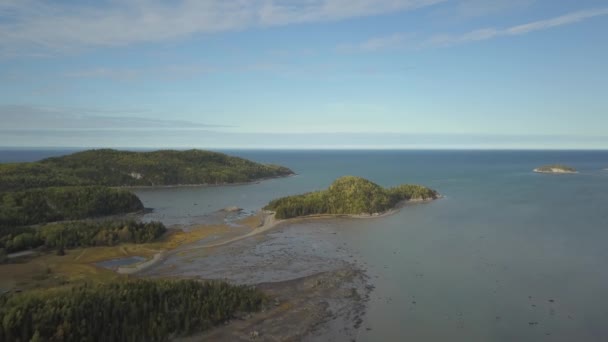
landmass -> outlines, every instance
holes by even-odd
[[[21,339],[88,339],[91,332],[115,340],[147,339],[162,340],[181,338],[185,340],[210,339],[246,340],[255,339],[297,340],[314,333],[322,323],[344,324],[343,336],[355,337],[371,289],[364,271],[350,261],[352,256],[337,246],[335,256],[329,259],[309,254],[310,245],[297,247],[293,243],[283,249],[268,248],[268,256],[273,262],[248,263],[258,257],[257,250],[265,244],[275,245],[270,234],[264,233],[294,218],[329,215],[356,217],[376,217],[392,211],[408,201],[425,201],[439,198],[437,191],[418,185],[403,185],[391,188],[384,188],[363,178],[349,176],[338,179],[326,190],[274,200],[262,212],[228,224],[166,228],[162,223],[127,220],[79,220],[0,229],[0,274],[7,275],[0,280],[0,321],[4,321],[0,336],[12,339],[18,330]],[[77,311],[95,304],[101,315],[75,322],[70,317],[90,317]],[[46,313],[66,308],[75,314],[60,321]],[[64,192],[66,188],[26,190],[53,199],[54,191]],[[133,258],[137,263],[110,267],[102,266],[103,262]],[[241,208],[229,207],[217,212],[216,216],[227,217]],[[114,331],[100,331],[98,322],[111,323]],[[13,192],[1,196],[24,197],[30,196]],[[208,261],[215,266],[207,267],[198,265]],[[242,268],[235,267],[234,262],[247,264]],[[166,280],[170,278],[191,278],[191,280]],[[326,232],[326,240],[337,238]],[[43,222],[47,219],[35,219],[26,222]],[[132,273],[145,280],[133,280]],[[189,266],[197,258],[197,264]]]
[[[35,227],[28,226],[24,227],[0,227],[0,249],[7,253],[13,253],[40,248],[40,252],[55,250],[62,251],[80,247],[113,246],[123,243],[134,243],[139,244],[152,242],[163,235],[167,230],[163,223],[157,222],[138,222],[134,220],[106,220],[102,221],[82,220],[48,224]]]
[[[579,172],[575,169],[571,167],[563,165],[558,164],[554,164],[552,165],[547,165],[536,168],[533,171],[537,173],[561,174],[574,174]]]
[[[271,201],[264,209],[275,213],[277,219],[284,219],[314,215],[368,215],[377,216],[396,208],[405,201],[414,201],[433,200],[439,198],[439,193],[429,188],[419,185],[406,184],[386,189],[366,179],[353,176],[346,176],[338,179],[332,183],[328,189],[295,196],[289,196]]]
[[[49,340],[72,340],[103,339],[121,341],[134,340],[167,340],[203,331],[243,314],[260,310],[269,304],[264,292],[247,286],[232,285],[223,281],[150,279],[136,280],[99,265],[103,261],[136,257],[151,260],[160,253],[177,249],[217,234],[241,234],[252,228],[243,226],[235,227],[224,225],[183,228],[166,228],[162,223],[113,220],[87,220],[63,222],[37,226],[0,229],[0,322],[0,339]],[[74,315],[53,315],[49,313],[67,310]],[[90,316],[90,309],[93,305],[98,310],[99,316]],[[24,250],[33,253],[5,253],[9,251]],[[114,329],[101,331],[110,323]],[[95,332],[95,339],[89,336],[89,332]]]
[[[24,226],[58,221],[83,219],[104,216],[123,214],[140,211],[145,208],[139,198],[134,194],[125,190],[96,186],[82,186],[80,187],[53,187],[12,192],[0,192],[0,227],[7,227]]]
[[[43,340],[66,341],[164,341],[176,336],[209,329],[233,317],[236,313],[256,311],[262,307],[264,296],[260,291],[244,286],[235,286],[222,282],[200,282],[193,280],[128,280],[89,285],[85,284],[73,287],[24,293],[13,296],[0,296],[0,315],[4,324],[0,324],[0,337],[7,341],[39,341]]]
[[[80,152],[64,156],[45,159],[37,162],[0,164],[0,192],[59,186],[86,186],[95,185],[117,187],[196,185],[228,184],[250,182],[265,179],[293,175],[294,171],[282,166],[261,164],[249,160],[220,153],[200,150],[189,150],[185,151],[165,150],[146,152],[121,151],[110,149],[99,149]]]

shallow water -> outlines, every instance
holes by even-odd
[[[248,265],[239,261],[238,255],[258,254],[249,262],[264,266],[267,272],[256,273],[251,280],[281,280],[304,275],[333,262],[356,262],[366,270],[375,287],[357,341],[411,340],[418,341],[608,341],[608,309],[602,300],[608,296],[608,270],[605,266],[608,256],[608,171],[608,152],[434,151],[230,151],[247,158],[290,166],[298,176],[241,186],[157,189],[136,190],[145,205],[156,209],[147,219],[160,219],[168,223],[189,224],[227,206],[238,206],[250,211],[256,210],[275,197],[325,188],[338,176],[349,174],[366,177],[386,187],[407,182],[432,186],[447,197],[433,203],[408,206],[393,216],[364,220],[332,220],[301,223],[272,232],[244,251],[235,247],[233,266],[246,273]],[[205,259],[192,253],[191,261],[182,265],[185,272],[220,277],[231,269],[225,265],[227,254]],[[580,170],[578,175],[539,175],[531,172],[532,168],[549,163],[564,163]],[[308,255],[310,262],[289,267],[288,260]]]
[[[335,220],[327,222],[337,238],[323,239],[322,250],[335,251],[340,244],[365,267],[375,287],[363,325],[358,341],[394,340],[539,341],[604,341],[608,339],[608,309],[602,299],[608,295],[608,272],[604,266],[608,256],[605,246],[608,240],[608,173],[602,170],[608,163],[608,152],[324,152],[317,154],[302,152],[241,152],[246,156],[254,159],[284,164],[295,169],[299,176],[237,187],[206,188],[139,193],[146,203],[163,202],[168,193],[173,204],[185,198],[212,211],[233,204],[253,211],[278,196],[324,188],[336,177],[346,174],[363,176],[386,186],[407,182],[426,184],[439,190],[446,198],[432,203],[410,206],[395,215],[374,220]],[[319,222],[297,225],[279,233],[278,242],[295,235],[294,253],[306,253],[297,249],[328,235],[317,233]],[[261,264],[268,263],[268,269],[276,280],[285,278],[279,255],[263,242],[260,247],[260,259],[250,261]],[[554,162],[566,163],[581,170],[579,175],[541,175],[530,172],[535,166]],[[214,269],[213,257],[200,267]],[[307,274],[294,265],[294,277]]]
[[[133,257],[128,257],[108,260],[106,261],[96,263],[96,265],[105,268],[112,269],[116,269],[122,266],[125,266],[135,264],[147,260],[143,257],[137,256],[131,256]]]
[[[346,248],[335,228],[333,220],[319,220],[315,222],[303,223],[278,227],[267,234],[258,235],[216,248],[194,248],[190,246],[183,251],[172,255],[160,265],[144,273],[144,275],[199,277],[205,279],[224,279],[237,284],[253,284],[284,281],[309,276],[320,272],[333,271],[344,267],[349,263],[355,262],[354,257]],[[207,242],[213,242],[212,238]]]

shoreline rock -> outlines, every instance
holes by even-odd
[[[571,167],[560,165],[546,165],[548,166],[543,166],[533,169],[533,172],[537,173],[548,174],[577,174],[578,172],[577,170]]]

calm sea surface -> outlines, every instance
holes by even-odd
[[[285,165],[297,172],[297,176],[247,185],[211,187],[148,189],[135,190],[146,206],[155,209],[146,219],[163,221],[168,224],[188,224],[198,222],[216,210],[235,205],[253,212],[275,197],[326,188],[335,178],[344,175],[363,176],[386,187],[406,183],[420,183],[434,188],[447,197],[433,203],[406,207],[396,215],[372,220],[331,220],[341,240],[365,266],[375,288],[357,341],[608,341],[608,179],[608,152],[512,151],[224,151],[258,161]],[[0,151],[0,162],[32,160],[69,151],[14,151]],[[541,175],[530,172],[535,167],[549,163],[569,164],[581,172],[576,175]],[[297,229],[306,229],[306,224],[299,223]]]

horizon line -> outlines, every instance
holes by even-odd
[[[106,146],[5,146],[0,146],[0,150],[57,150],[61,149],[72,150],[83,150],[104,149],[127,150],[131,149],[138,150],[189,150],[193,149],[217,151],[608,151],[608,147],[601,148],[555,147],[544,148],[538,147],[458,147],[454,148],[444,147],[422,147],[418,148],[406,147],[310,147],[241,147],[237,146],[219,147],[185,146],[114,146],[112,147]]]

